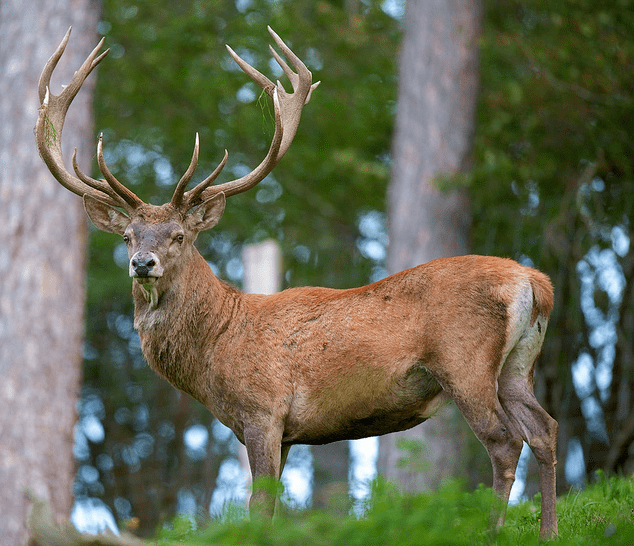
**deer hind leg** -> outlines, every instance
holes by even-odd
[[[515,472],[523,444],[521,434],[503,409],[497,396],[494,377],[490,377],[477,379],[472,377],[461,385],[443,385],[447,390],[465,418],[470,427],[489,455],[491,461],[493,473],[493,490],[502,502],[500,510],[495,509],[491,515],[497,526],[501,526],[504,522],[510,491],[515,478]]]
[[[541,348],[547,323],[540,315],[531,325],[526,328],[504,362],[498,378],[498,396],[502,406],[508,417],[532,450],[539,464],[542,511],[540,534],[542,538],[550,538],[557,535],[556,496],[556,456],[558,424],[539,404],[533,393],[533,376],[534,366]]]
[[[540,405],[534,395],[532,388],[532,382],[526,377],[519,378],[505,377],[503,374],[500,378],[498,394],[503,408],[507,415],[529,446],[536,457],[539,466],[541,497],[541,513],[540,536],[545,539],[557,536],[556,495],[556,455],[558,424]]]

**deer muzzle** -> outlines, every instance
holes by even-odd
[[[151,252],[138,252],[133,255],[130,261],[129,274],[132,277],[140,284],[150,283],[154,282],[163,275],[163,269],[157,256]]]

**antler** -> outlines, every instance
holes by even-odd
[[[221,192],[228,196],[244,192],[258,184],[271,172],[289,148],[296,133],[303,107],[309,102],[312,92],[321,82],[312,83],[312,75],[305,65],[270,27],[267,27],[274,41],[296,71],[295,73],[273,48],[269,46],[271,53],[290,81],[293,88],[293,93],[288,93],[279,81],[275,84],[241,58],[227,45],[227,49],[240,68],[273,99],[275,116],[275,130],[269,150],[265,158],[252,172],[241,178],[215,186],[210,186],[220,171],[226,160],[226,151],[224,160],[212,175],[191,190],[177,196],[184,188],[179,181],[172,203],[183,203],[189,208]],[[197,143],[192,164],[197,156]]]
[[[252,172],[241,178],[216,186],[211,186],[226,163],[228,155],[226,151],[223,159],[214,172],[190,191],[184,191],[198,165],[199,139],[197,134],[192,160],[187,170],[178,183],[170,203],[174,208],[186,211],[222,191],[227,197],[243,192],[255,186],[269,174],[287,151],[295,135],[304,105],[309,102],[312,92],[321,82],[312,83],[312,73],[271,28],[267,27],[273,39],[297,73],[293,71],[273,48],[269,46],[271,53],[291,82],[293,93],[287,93],[279,81],[275,84],[243,60],[227,45],[228,51],[243,71],[273,98],[275,117],[275,130],[269,150],[265,158]],[[102,136],[100,136],[97,148],[98,163],[105,180],[96,180],[83,173],[77,165],[75,149],[72,160],[75,176],[68,172],[64,164],[61,143],[62,130],[68,108],[87,77],[108,53],[109,49],[99,54],[104,42],[103,37],[59,96],[50,93],[50,78],[64,51],[70,36],[70,28],[59,46],[45,66],[40,78],[38,90],[41,103],[35,128],[37,146],[42,158],[55,178],[65,187],[78,195],[90,195],[108,204],[123,208],[130,213],[144,202],[116,179],[106,165],[102,148]]]
[[[185,189],[192,177],[197,166],[199,151],[199,135],[196,133],[194,152],[189,167],[179,181],[172,198],[171,203],[174,208],[181,208],[188,210],[203,201],[200,198],[201,193],[210,185],[214,182],[226,164],[228,157],[228,152],[225,150],[224,158],[215,170],[204,180],[191,190],[185,194]]]
[[[60,95],[53,95],[50,91],[50,80],[53,72],[65,50],[72,28],[71,26],[56,50],[46,64],[41,74],[38,87],[39,97],[41,103],[35,128],[36,142],[39,153],[52,174],[64,187],[80,196],[87,194],[113,206],[122,207],[129,211],[143,203],[138,197],[115,179],[105,165],[101,148],[101,137],[98,149],[99,162],[106,181],[93,179],[82,172],[77,165],[75,148],[72,161],[76,176],[72,175],[65,167],[62,150],[62,132],[66,114],[70,105],[87,77],[109,52],[109,49],[99,54],[104,42],[103,38],[87,58]]]

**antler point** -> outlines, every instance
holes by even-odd
[[[60,44],[59,49],[61,49],[62,55],[68,42],[71,34],[72,29],[72,25],[71,25],[64,36]]]

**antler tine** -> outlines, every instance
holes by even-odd
[[[297,73],[293,72],[271,45],[269,48],[271,53],[291,83],[294,91],[292,94],[287,93],[278,80],[277,87],[280,93],[280,98],[282,122],[284,129],[284,138],[280,148],[280,159],[286,153],[294,138],[299,123],[302,110],[309,101],[314,90],[321,82],[312,83],[312,74],[298,56],[291,50],[271,27],[267,26],[269,32],[276,44],[281,50]]]
[[[119,203],[119,206],[126,206],[125,202],[107,183],[102,180],[98,180],[88,176],[81,170],[77,162],[77,148],[75,148],[72,158],[72,162],[73,168],[78,178],[87,185],[110,196],[114,200]]]
[[[97,149],[97,155],[99,167],[107,182],[114,192],[124,200],[132,210],[136,209],[140,205],[144,204],[142,200],[115,178],[107,166],[103,153],[103,133],[101,133],[98,140]]]
[[[67,97],[66,106],[68,107],[79,90],[87,77],[92,71],[110,51],[110,48],[98,55],[99,50],[103,47],[105,38],[102,38],[86,59],[79,69],[75,73],[67,86],[65,86],[60,96]],[[49,59],[42,72],[38,85],[39,101],[43,103],[46,92],[46,88],[50,88],[50,81],[52,74],[64,52],[72,30],[72,25],[68,30],[58,48]]]
[[[202,201],[201,196],[206,189],[214,182],[221,172],[226,164],[228,159],[228,153],[226,149],[223,158],[214,171],[204,180],[191,190],[185,193],[184,200],[188,209],[197,205]]]
[[[287,93],[279,80],[276,85],[267,77],[262,74],[237,55],[230,47],[226,46],[230,54],[243,71],[268,94],[273,98],[275,114],[275,131],[271,145],[265,159],[249,174],[241,178],[216,186],[209,187],[204,191],[204,195],[212,195],[221,192],[228,196],[243,192],[253,187],[266,177],[277,164],[289,148],[296,133],[303,107],[307,104],[313,91],[319,83],[312,84],[312,74],[305,65],[270,27],[267,27],[273,39],[297,73],[293,71],[274,49],[270,46],[273,56],[289,79],[293,88],[293,93]]]
[[[275,42],[292,64],[295,69],[300,73],[302,72],[306,73],[307,69],[303,62],[295,54],[283,41],[275,31],[269,26],[267,28]],[[294,89],[298,82],[299,78],[298,74],[295,74],[281,57],[271,45],[269,45],[270,52],[291,82]]]
[[[227,50],[234,60],[245,73],[256,83],[271,96],[275,85],[272,81],[242,59],[229,45],[225,45]]]
[[[190,181],[194,173],[197,166],[199,153],[199,134],[196,132],[194,150],[190,165],[179,181],[174,192],[171,202],[172,206],[177,209],[181,207],[186,186]]]
[[[228,157],[228,153],[226,149],[223,159],[213,172],[209,176],[190,191],[185,192],[185,188],[192,178],[198,162],[199,150],[199,136],[196,132],[196,137],[194,151],[191,162],[187,170],[178,183],[171,201],[172,206],[177,209],[181,209],[186,211],[196,206],[202,201],[200,197],[204,190],[208,188],[217,178],[226,164]]]
[[[269,50],[276,61],[291,82],[294,89],[299,84],[299,76],[293,72],[283,59],[272,46],[269,46]],[[320,81],[311,84],[304,104],[308,103],[312,95],[313,90],[320,85]],[[297,58],[291,50],[285,47],[297,60],[300,65],[306,68],[304,64]],[[282,84],[278,81],[277,86],[282,88]],[[312,73],[310,77],[312,78]]]
[[[51,57],[50,57],[42,71],[38,84],[38,95],[41,104],[44,103],[48,89],[50,86],[50,80],[53,72],[59,60],[64,52],[69,39],[72,27],[70,27],[56,50]]]
[[[62,150],[62,133],[66,114],[70,105],[88,76],[97,65],[103,60],[110,50],[99,53],[104,43],[103,37],[73,76],[68,84],[59,95],[53,95],[50,90],[50,82],[52,74],[64,52],[71,33],[71,26],[56,50],[47,62],[41,74],[38,86],[38,94],[41,102],[35,127],[36,142],[40,155],[50,171],[60,184],[77,195],[83,196],[87,194],[108,204],[128,210],[142,201],[135,196],[131,199],[131,191],[126,189],[122,194],[119,187],[112,186],[112,190],[106,189],[105,184],[88,177],[75,167],[76,176],[70,173],[65,166]],[[74,166],[77,164],[74,158]]]

